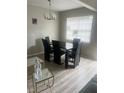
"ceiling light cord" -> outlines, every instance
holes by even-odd
[[[56,16],[52,13],[51,6],[51,0],[48,0],[49,4],[47,5],[49,5],[48,14],[43,17],[47,20],[55,20],[56,18]]]

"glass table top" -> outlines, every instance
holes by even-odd
[[[31,57],[33,58],[29,58],[27,61],[27,68],[28,76],[33,76],[34,81],[37,82],[44,81],[42,80],[48,79],[52,77],[53,77],[52,71],[51,73],[48,68],[45,67],[45,62],[39,58],[37,57]],[[41,68],[37,70],[39,70],[40,71],[36,71],[37,68],[34,66],[37,64],[36,59],[38,62],[40,66],[41,64]],[[37,74],[36,75],[36,73],[37,73]]]
[[[50,78],[54,76],[53,75],[48,69],[49,68],[44,68],[40,70],[42,71],[38,74],[34,73],[33,75],[35,82],[39,82]]]
[[[42,69],[45,68],[45,62],[41,59],[37,57],[30,57],[32,58],[28,58],[27,61],[27,76],[30,77],[32,76],[35,70],[34,67],[35,64],[37,63],[36,60],[40,63],[42,67],[41,66]]]

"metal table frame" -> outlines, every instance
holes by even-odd
[[[48,70],[52,75],[51,77],[43,79],[43,80],[36,82],[35,83],[34,75],[32,76],[33,84],[34,92],[37,93],[38,93],[37,90],[38,87],[41,87],[36,85],[40,84],[38,83],[44,82],[44,86],[45,84],[46,86],[45,81],[48,81],[48,83],[47,87],[42,90],[40,90],[40,92],[45,90],[49,88],[50,88],[51,92],[52,93],[51,87],[54,85],[54,76],[52,72]],[[52,84],[50,86],[50,81],[48,80],[52,79]]]

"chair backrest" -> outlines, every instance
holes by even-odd
[[[79,43],[80,43],[80,39],[74,38],[73,41],[73,48],[77,48]]]
[[[59,41],[60,47],[62,48],[66,48],[66,43],[61,41]]]
[[[59,53],[61,51],[60,46],[61,48],[60,41],[52,40],[53,48],[55,53]]]
[[[53,47],[54,57],[54,62],[58,64],[61,64],[61,56],[64,54],[62,50],[60,49],[64,46],[63,43],[59,42],[61,41],[52,40]],[[61,46],[62,46],[62,47],[61,48]]]
[[[72,53],[75,57],[77,49],[80,42],[80,39],[78,39],[74,38],[73,41],[73,48]]]
[[[46,36],[45,39],[46,40],[50,43],[50,39],[49,36]]]
[[[45,53],[46,52],[50,52],[51,48],[49,42],[47,40],[43,39],[42,40],[44,48]]]

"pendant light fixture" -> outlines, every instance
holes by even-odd
[[[56,19],[56,15],[52,13],[51,8],[51,0],[48,0],[49,4],[49,6],[48,13],[44,15],[44,18],[47,20],[55,20]]]

